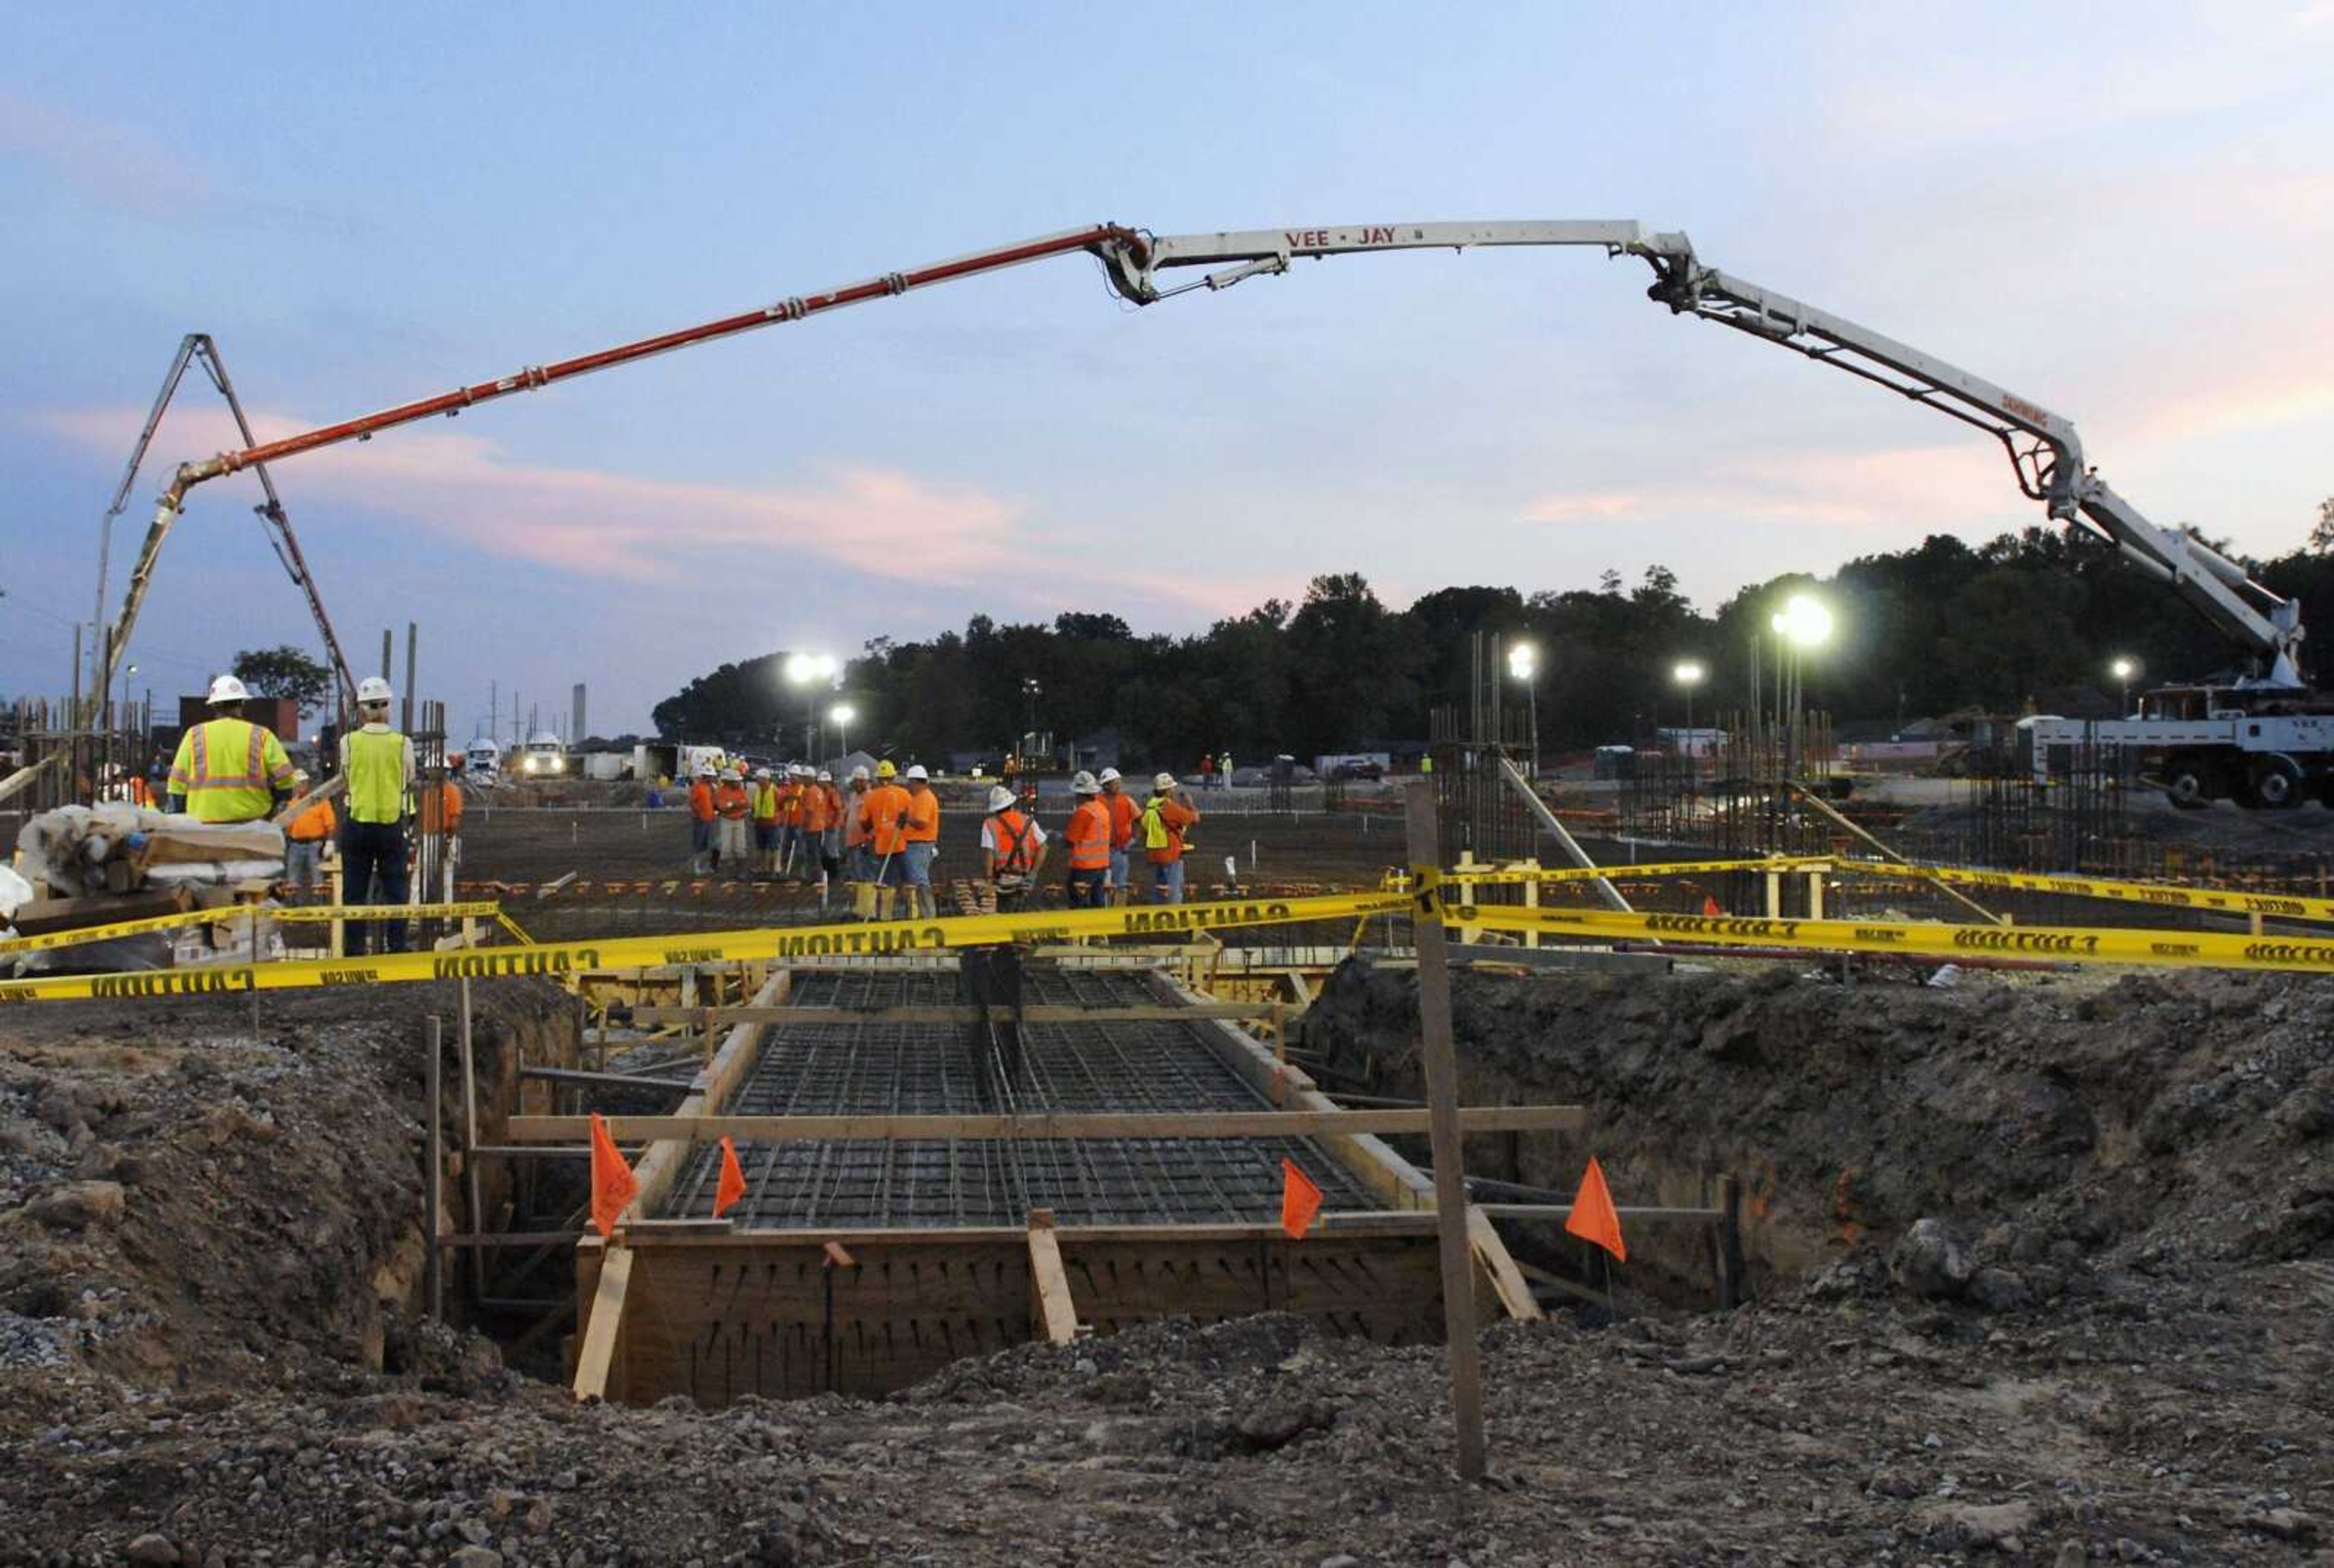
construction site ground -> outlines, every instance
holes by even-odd
[[[419,1320],[422,1015],[453,1003],[435,986],[270,998],[257,1025],[247,1000],[40,1005],[0,1015],[0,1563],[2290,1563],[2321,1559],[2334,1478],[2327,1313],[2334,1305],[2334,982],[2285,977],[1972,975],[1943,987],[1740,963],[1658,975],[1458,976],[1456,1005],[1464,1099],[1577,1099],[1593,1112],[1587,1136],[1475,1140],[1476,1171],[1567,1189],[1594,1149],[1624,1205],[1687,1201],[1713,1170],[1746,1179],[1753,1304],[1716,1314],[1696,1242],[1648,1228],[1616,1274],[1620,1318],[1589,1303],[1485,1333],[1491,1481],[1468,1488],[1453,1479],[1442,1352],[1327,1338],[1286,1317],[1153,1325],[1062,1347],[1026,1346],[961,1362],[888,1400],[577,1408],[562,1386],[508,1371],[495,1343]],[[1410,971],[1355,962],[1330,982],[1304,1030],[1324,1079],[1413,1089]],[[519,1052],[558,1053],[573,1007],[545,985],[481,986],[481,1071],[498,1082]],[[1586,1279],[1577,1246],[1544,1227],[1509,1230],[1527,1262]]]

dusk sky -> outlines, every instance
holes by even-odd
[[[72,621],[92,617],[99,518],[181,334],[210,332],[264,433],[284,433],[867,275],[1107,218],[1164,233],[1438,219],[1625,216],[1690,234],[1706,261],[1892,334],[2075,419],[2103,476],[2159,522],[2193,521],[2258,554],[2294,548],[2334,486],[2334,0],[2262,5],[1617,7],[1354,5],[768,6],[38,7],[14,14],[0,72],[0,290],[10,316],[0,367],[0,697],[65,690]],[[1650,303],[1644,265],[1584,250],[1336,258],[1136,312],[1109,295],[1089,258],[1062,259],[750,334],[279,465],[275,475],[352,655],[375,662],[382,626],[421,623],[423,694],[445,698],[461,736],[485,716],[489,679],[564,715],[571,683],[590,684],[594,731],[646,727],[651,704],[713,664],[786,647],[854,654],[864,641],[1076,610],[1114,611],[1143,630],[1194,630],[1330,571],[1361,571],[1394,605],[1449,582],[1563,590],[1664,563],[1705,608],[1748,582],[1953,532],[1972,539],[2042,520],[1986,437],[1845,376]],[[192,692],[239,647],[316,640],[250,509],[258,487],[242,475],[200,489],[166,551],[130,656],[158,695]],[[116,530],[107,616],[170,466],[235,443],[216,395],[190,380]]]

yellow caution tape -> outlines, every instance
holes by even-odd
[[[2202,888],[1963,868],[1840,861],[1841,870],[1866,875],[1908,875],[1958,886],[2078,896],[2161,909],[2185,909],[2314,921],[2334,921],[2334,900],[2284,894],[2263,894]]]
[[[229,905],[0,940],[0,954],[53,949],[203,924],[247,924],[256,913],[263,922],[307,923],[343,919],[395,919],[448,918],[499,918],[499,906],[491,900],[468,903],[386,906],[282,906]]]
[[[191,996],[519,976],[550,976],[622,967],[935,952],[1016,942],[1055,943],[1083,937],[1110,938],[1327,920],[1408,910],[1413,901],[1401,894],[1377,893],[947,918],[925,921],[854,923],[575,941],[425,954],[378,955],[349,959],[282,961],[110,975],[53,976],[0,982],[0,1004],[57,999]]]
[[[1724,947],[1795,948],[1821,952],[1889,953],[1949,959],[2012,957],[2072,963],[2334,973],[2334,940],[2256,938],[2242,934],[2110,928],[1971,926],[1941,923],[1743,918],[1665,914],[1628,914],[1569,908],[1535,909],[1489,905],[1447,908],[1445,919],[1509,931],[1577,936],[1606,939],[1633,938]]]

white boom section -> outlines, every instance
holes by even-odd
[[[1096,246],[1117,291],[1135,303],[1148,304],[1200,287],[1220,289],[1255,274],[1285,273],[1294,258],[1402,249],[1579,245],[1644,258],[1657,274],[1648,295],[1677,313],[1692,313],[1794,350],[1819,362],[1848,371],[1996,436],[2010,455],[2021,488],[2058,520],[2088,528],[2140,569],[2171,586],[2221,631],[2263,663],[2261,687],[2300,688],[2298,651],[2304,636],[2296,604],[2251,579],[2243,569],[2185,531],[2155,524],[2084,467],[2080,441],[2071,422],[1992,383],[1835,314],[1702,265],[1683,233],[1651,233],[1629,219],[1358,225],[1114,239]],[[1157,275],[1166,268],[1233,265],[1190,284],[1162,288]]]

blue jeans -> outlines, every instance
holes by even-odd
[[[1101,869],[1078,870],[1074,868],[1068,874],[1067,890],[1067,903],[1070,908],[1101,908],[1104,901],[1104,871]]]
[[[321,856],[323,840],[286,840],[285,880],[294,889],[304,894],[313,893],[321,880]]]
[[[1114,890],[1130,887],[1130,860],[1128,848],[1114,848],[1109,851],[1108,880],[1107,885]]]
[[[938,851],[935,841],[918,841],[906,843],[904,853],[907,885],[924,890],[928,893],[930,889],[930,870]]]
[[[1172,861],[1153,864],[1154,880],[1153,884],[1155,901],[1163,904],[1179,904],[1183,901],[1185,880],[1183,861],[1180,857]]]

